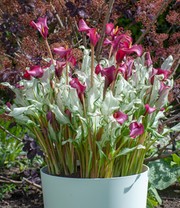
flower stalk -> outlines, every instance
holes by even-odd
[[[94,81],[94,47],[91,43],[91,87],[93,87]]]

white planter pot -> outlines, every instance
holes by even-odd
[[[70,178],[54,176],[47,174],[47,168],[41,168],[41,175],[43,192],[44,204],[44,208],[146,208],[147,191],[148,183],[148,167],[144,166],[142,174],[133,175],[125,177],[103,178],[88,179],[76,178]]]

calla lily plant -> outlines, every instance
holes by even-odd
[[[12,89],[16,95],[13,105],[6,106],[6,110],[10,111],[8,115],[14,117],[16,121],[27,127],[38,143],[44,153],[44,158],[50,174],[71,176],[78,175],[85,178],[125,176],[140,173],[143,165],[146,154],[149,151],[156,141],[164,137],[164,132],[158,133],[159,119],[164,117],[164,110],[167,106],[168,98],[168,93],[172,87],[172,80],[169,79],[170,72],[170,68],[173,62],[172,56],[168,57],[160,68],[156,69],[154,67],[149,52],[143,52],[142,45],[134,45],[132,38],[128,35],[121,32],[121,30],[112,23],[107,24],[106,29],[106,37],[104,41],[104,47],[109,49],[109,54],[97,61],[95,55],[95,49],[100,37],[96,28],[90,28],[84,20],[79,20],[79,32],[86,36],[89,41],[89,48],[80,47],[84,55],[80,63],[74,58],[71,48],[65,47],[54,48],[51,53],[48,43],[48,27],[46,18],[39,18],[38,22],[31,21],[31,26],[40,32],[45,41],[51,60],[47,67],[35,66],[26,69],[24,73],[23,78],[15,87],[7,83],[3,83]],[[60,58],[54,61],[53,53]]]

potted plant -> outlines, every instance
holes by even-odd
[[[160,68],[154,69],[149,52],[144,53],[141,45],[133,45],[132,37],[123,33],[111,23],[106,25],[106,33],[107,37],[104,42],[106,50],[102,52],[100,60],[96,60],[94,50],[100,37],[96,29],[88,26],[84,20],[79,21],[79,31],[85,33],[89,37],[90,45],[89,49],[82,46],[83,56],[81,61],[77,62],[71,48],[65,47],[54,48],[52,53],[47,40],[48,33],[47,18],[39,18],[38,22],[31,21],[31,26],[38,30],[44,39],[51,59],[47,67],[35,66],[26,69],[22,79],[15,87],[5,82],[4,84],[12,89],[16,96],[13,105],[6,106],[6,111],[20,123],[26,126],[33,135],[44,153],[44,158],[47,166],[41,170],[42,182],[45,208],[54,208],[58,207],[67,208],[91,208],[130,208],[135,207],[146,208],[147,184],[147,176],[148,168],[143,166],[145,156],[155,142],[162,137],[158,131],[159,118],[164,117],[164,111],[167,104],[168,93],[172,86],[172,80],[168,79],[172,62],[172,56],[168,57]],[[60,55],[58,60],[54,60],[53,53]]]

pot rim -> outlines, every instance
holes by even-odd
[[[47,166],[45,166],[40,169],[40,173],[49,177],[61,178],[65,180],[71,180],[69,179],[78,180],[88,180],[86,181],[95,180],[117,180],[121,178],[123,179],[124,178],[128,178],[135,177],[139,175],[144,175],[148,174],[149,170],[149,167],[148,166],[143,164],[142,172],[138,174],[135,174],[127,176],[114,177],[108,178],[80,178],[70,177],[62,176],[52,175],[47,172]]]

